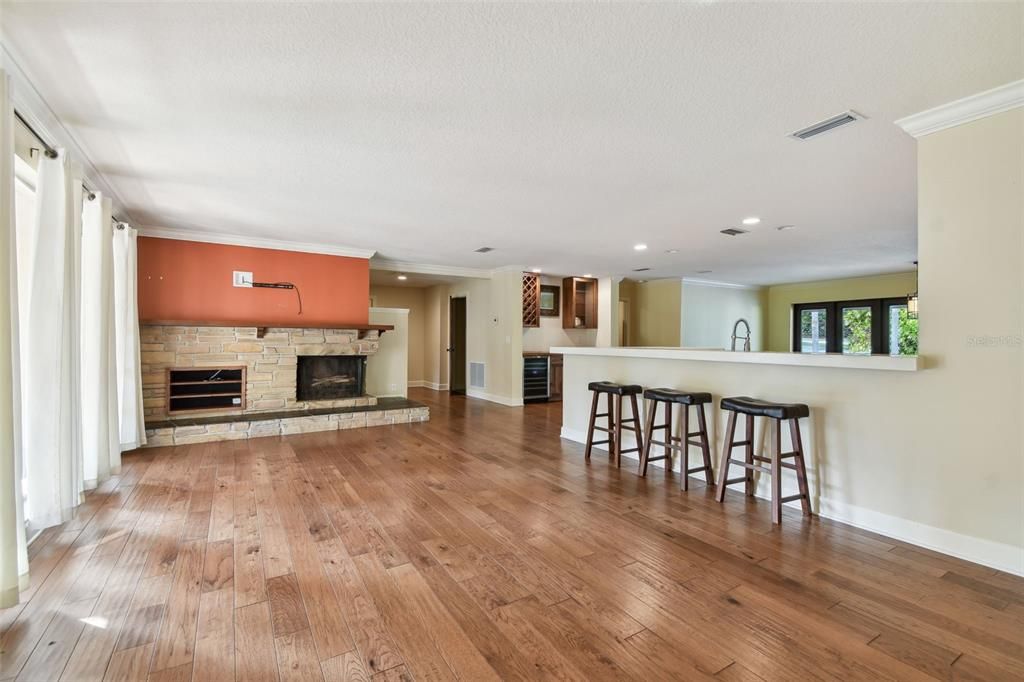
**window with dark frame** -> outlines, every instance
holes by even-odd
[[[908,314],[906,297],[894,298],[820,302],[793,304],[791,337],[793,352],[862,355],[878,354],[895,355],[917,355],[918,322]]]

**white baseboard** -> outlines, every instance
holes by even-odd
[[[1024,548],[965,535],[944,529],[826,498],[819,498],[816,512],[819,516],[914,545],[1024,577]],[[586,432],[562,426],[561,437],[574,442],[586,444]],[[761,485],[755,492],[756,496],[765,499],[769,498],[767,485]],[[633,445],[630,435],[624,435],[623,443],[627,448]],[[623,458],[638,460],[637,453],[624,453]],[[595,449],[607,451],[607,445],[594,445]],[[662,466],[660,462],[651,462],[651,466]]]
[[[502,396],[492,394],[476,389],[467,389],[466,396],[481,399],[512,407],[522,407],[524,402],[520,399],[514,399]]]
[[[426,388],[437,391],[445,391],[449,390],[448,384],[437,383],[424,380],[414,380],[407,383],[408,387],[413,388]]]

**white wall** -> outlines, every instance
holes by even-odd
[[[465,297],[467,301],[467,387],[470,377],[468,362],[482,362],[485,366],[486,383],[484,387],[468,387],[466,394],[508,405],[522,405],[522,288],[521,271],[496,272],[490,279],[469,278],[449,286],[448,294],[453,297]],[[446,326],[442,331],[447,341],[448,331]]]
[[[1024,248],[1024,109],[1018,108],[928,135],[918,140],[920,351],[926,369],[912,373],[642,359],[566,357],[563,411],[565,435],[576,437],[586,427],[589,405],[585,382],[600,379],[710,391],[716,396],[751,395],[772,400],[807,402],[813,410],[805,426],[814,509],[825,515],[896,538],[1024,575]],[[794,483],[787,471],[783,485],[790,491]]]
[[[763,341],[767,327],[767,318],[763,292],[756,288],[697,283],[683,281],[681,324],[682,347],[730,348],[732,328],[738,319],[745,318],[751,327],[751,350],[758,351],[765,349]],[[742,349],[742,339],[737,341],[737,348]],[[739,333],[744,333],[741,325]]]
[[[405,309],[372,307],[369,312],[369,324],[383,324],[394,325],[394,330],[386,331],[380,336],[378,352],[368,357],[365,381],[367,394],[375,396],[396,396],[407,397],[409,336],[409,311]]]

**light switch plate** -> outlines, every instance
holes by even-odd
[[[253,280],[253,272],[233,271],[233,287],[244,287],[251,288]]]

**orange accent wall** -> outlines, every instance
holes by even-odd
[[[261,324],[367,324],[369,312],[369,263],[366,259],[146,237],[139,237],[138,242],[139,315],[141,320],[205,320]],[[299,315],[295,290],[282,289],[239,288],[232,285],[232,272],[251,271],[255,282],[289,281],[299,286],[304,313]]]

